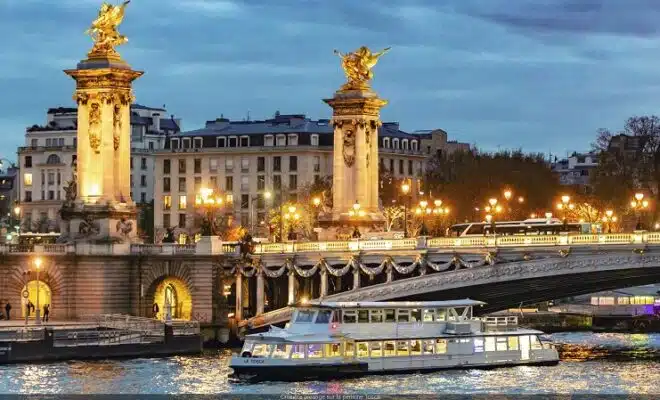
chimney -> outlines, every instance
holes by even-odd
[[[159,132],[161,131],[160,126],[160,114],[158,113],[153,113],[152,116],[152,123],[153,129],[155,132]]]

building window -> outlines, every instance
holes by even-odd
[[[284,135],[277,135],[277,141],[276,145],[279,147],[283,147],[286,146],[286,136]]]
[[[182,210],[187,208],[187,196],[185,195],[180,195],[179,198],[178,205],[178,209]]]
[[[217,146],[218,148],[222,148],[226,147],[226,138],[224,137],[217,137],[216,142],[217,140]]]
[[[241,172],[249,172],[249,158],[245,157],[244,156],[241,160]]]
[[[233,177],[231,176],[227,176],[225,180],[225,190],[228,191],[233,191]]]
[[[403,139],[402,142],[402,149],[404,150],[408,150],[408,139]]]
[[[190,149],[191,145],[191,139],[189,138],[184,138],[182,139],[183,149]]]
[[[414,174],[413,169],[413,162],[412,160],[408,160],[408,173],[409,175],[413,175]]]
[[[311,135],[311,145],[314,146],[318,146],[319,144],[319,136],[315,134]]]
[[[59,171],[58,171],[56,175],[57,177],[57,185],[60,185],[61,183],[61,175]]]
[[[186,178],[184,177],[180,177],[179,180],[179,184],[178,186],[179,192],[186,192]]]
[[[170,192],[170,186],[171,182],[170,181],[170,177],[164,177],[163,180],[163,191],[166,192]]]
[[[289,175],[289,190],[295,191],[296,189],[297,191],[297,175]]]
[[[320,156],[314,156],[313,163],[313,171],[316,172],[320,172]]]
[[[141,187],[146,187],[147,185],[147,179],[146,175],[141,175],[140,179],[141,181]]]
[[[243,147],[249,147],[249,137],[247,136],[241,136],[240,139],[240,146]]]
[[[148,144],[149,151],[150,150],[154,150],[154,142],[151,142],[151,140]]]
[[[399,162],[399,174],[404,174],[404,160],[400,159]]]
[[[202,138],[194,138],[194,148],[202,148]]]
[[[166,210],[170,210],[171,208],[171,195],[166,195],[164,196],[163,197],[163,209]]]
[[[273,189],[276,191],[281,191],[282,187],[282,184],[281,175],[274,175],[273,178]]]
[[[242,194],[241,197],[241,209],[248,209],[249,207],[249,195],[247,194]]]
[[[298,162],[297,164],[298,159],[297,156],[290,156],[289,159],[289,171],[297,171]]]
[[[258,175],[257,178],[257,189],[258,191],[262,191],[265,190],[265,176],[263,175]]]
[[[179,222],[178,226],[181,228],[185,228],[186,226],[186,214],[182,213],[180,214],[179,215]]]
[[[194,173],[196,174],[200,174],[201,172],[201,159],[194,159]]]
[[[240,217],[241,225],[243,226],[247,226],[248,224],[248,214],[246,213],[241,213]]]
[[[384,138],[383,139],[383,147],[386,148],[390,148],[390,138],[386,137]]]
[[[225,161],[225,169],[228,173],[229,172],[233,171],[233,159],[231,158],[227,158]]]
[[[33,167],[32,166],[32,156],[25,156],[24,163],[24,167],[29,168]]]
[[[218,166],[218,159],[215,159],[213,158],[209,160],[209,171],[212,172],[217,172]]]
[[[55,195],[53,190],[49,190],[48,193],[48,200],[53,200],[55,199]]]
[[[143,157],[141,159],[141,169],[143,170],[147,170],[147,159]]]
[[[55,154],[50,154],[47,159],[46,164],[61,164],[61,161],[59,156]]]
[[[171,139],[170,144],[171,149],[178,149],[179,147],[179,139]]]
[[[418,141],[414,140],[411,141],[411,146],[412,150],[416,152],[417,150],[418,152]]]
[[[195,177],[194,180],[194,192],[197,193],[200,191],[202,182],[202,178],[200,177]]]
[[[215,176],[211,176],[210,178],[210,182],[209,184],[211,189],[217,190],[218,187],[217,182],[217,177]]]
[[[32,173],[24,173],[24,185],[27,186],[31,186],[33,181],[32,177]]]
[[[277,156],[273,157],[273,171],[277,171],[277,172],[281,171],[281,158],[280,156]]]
[[[396,150],[400,149],[399,148],[399,139],[396,138],[392,140],[393,148]]]
[[[31,202],[32,200],[32,192],[30,191],[25,191],[24,200],[26,202]]]
[[[249,177],[247,176],[242,176],[241,179],[241,191],[249,191]]]
[[[48,172],[48,185],[54,185],[55,181],[55,176],[54,172]]]
[[[56,198],[57,200],[61,200],[60,192],[59,188],[56,192]]]
[[[186,172],[186,160],[184,159],[180,159],[178,160],[179,168],[178,166],[179,174],[185,174]]]
[[[229,138],[229,147],[238,147],[238,138],[234,136],[230,137]]]
[[[166,174],[170,174],[171,167],[171,163],[169,159],[165,159],[164,161],[163,159],[163,173]]]
[[[395,172],[394,169],[394,161],[395,160],[391,159],[389,161],[389,172],[393,173]]]
[[[38,147],[38,139],[31,139],[31,147]]]
[[[170,214],[168,213],[164,213],[163,216],[163,227],[165,228],[169,228],[170,226]]]
[[[290,192],[288,198],[289,196],[289,202],[295,203],[298,202],[298,196],[296,192]]]
[[[141,196],[140,199],[141,203],[146,203],[146,194],[145,192],[141,192]]]
[[[264,172],[265,170],[265,157],[258,157],[257,160],[257,172]]]
[[[270,147],[274,146],[274,139],[273,135],[266,135],[264,138],[264,146]]]
[[[291,146],[297,146],[298,144],[298,135],[296,134],[289,134],[288,137],[288,145]]]

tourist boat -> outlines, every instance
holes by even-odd
[[[247,335],[241,353],[233,356],[229,365],[233,370],[232,379],[253,381],[289,381],[344,378],[378,373],[385,374],[459,368],[481,368],[522,365],[553,365],[558,363],[558,353],[552,344],[540,340],[541,331],[518,328],[517,317],[473,317],[473,307],[485,305],[480,301],[466,299],[453,301],[415,302],[312,302],[296,306],[290,321],[284,329],[271,326],[268,332]]]

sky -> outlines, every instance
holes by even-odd
[[[117,49],[132,67],[146,72],[134,85],[137,103],[159,107],[165,105],[168,112],[182,118],[184,130],[193,130],[222,115],[233,120],[270,118],[277,110],[284,114],[303,113],[314,119],[331,117],[331,110],[321,99],[330,98],[345,80],[335,48],[347,53],[364,44],[375,50],[393,47],[374,68],[373,89],[390,103],[381,112],[382,121],[399,121],[402,131],[443,128],[452,140],[466,141],[486,151],[515,148],[564,156],[568,151],[588,151],[599,127],[619,131],[629,116],[657,114],[660,103],[660,0],[132,0],[120,30],[130,41]],[[0,92],[0,131],[4,144],[0,157],[16,159],[14,148],[24,143],[25,127],[44,123],[48,107],[73,106],[74,81],[61,71],[75,67],[91,48],[92,40],[83,33],[97,14],[101,0],[0,0]]]

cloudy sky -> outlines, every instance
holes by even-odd
[[[448,131],[451,138],[477,144],[481,149],[513,148],[562,154],[567,151],[588,149],[598,128],[620,129],[627,116],[660,113],[660,0],[132,0],[120,31],[130,39],[119,51],[134,68],[147,71],[134,87],[139,104],[162,106],[183,119],[184,130],[201,127],[205,120],[223,116],[241,120],[249,113],[253,119],[269,118],[277,110],[283,113],[304,113],[313,118],[329,118],[331,111],[320,99],[330,97],[344,79],[334,48],[347,52],[365,44],[376,50],[391,45],[392,49],[375,68],[374,89],[391,103],[381,112],[383,121],[399,121],[403,130],[441,128]],[[14,147],[22,143],[25,126],[44,122],[47,107],[72,106],[71,95],[75,85],[61,70],[74,67],[91,47],[91,40],[83,32],[96,15],[100,0],[0,0],[0,34],[3,42],[0,54],[0,130],[5,142],[0,156],[15,159]]]

